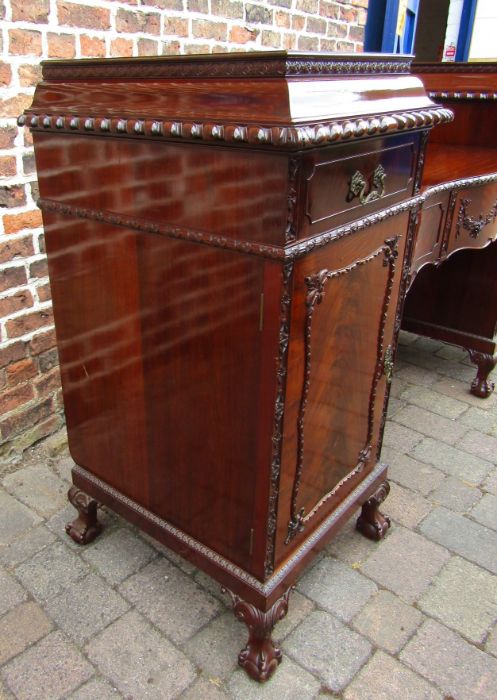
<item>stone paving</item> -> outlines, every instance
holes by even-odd
[[[372,543],[355,532],[351,521],[303,576],[292,594],[289,615],[276,627],[274,637],[281,643],[285,657],[275,676],[263,686],[249,680],[236,663],[237,652],[245,643],[245,627],[235,620],[217,583],[107,510],[101,514],[106,530],[93,544],[81,549],[64,534],[63,525],[74,514],[65,497],[71,462],[60,436],[27,452],[22,463],[0,467],[0,700],[165,700],[176,697],[185,700],[301,700],[336,697],[346,700],[495,700],[497,696],[497,393],[483,401],[467,393],[474,370],[460,349],[402,333],[382,458],[389,464],[392,490],[383,507],[394,523],[383,543]]]

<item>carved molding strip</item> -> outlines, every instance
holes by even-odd
[[[385,240],[383,245],[367,257],[355,261],[346,267],[332,271],[324,269],[314,275],[304,278],[307,289],[306,300],[306,316],[304,334],[304,375],[297,424],[297,462],[291,499],[290,516],[285,544],[289,544],[296,534],[303,531],[304,526],[327,501],[351,478],[362,471],[371,454],[371,445],[374,434],[374,416],[377,387],[385,369],[384,344],[384,335],[396,266],[395,262],[398,255],[397,247],[400,236]],[[389,267],[387,281],[382,306],[377,341],[377,352],[376,365],[371,386],[368,410],[367,434],[364,446],[359,455],[356,467],[347,475],[329,492],[322,497],[306,515],[304,508],[298,509],[297,503],[304,463],[304,424],[310,386],[312,354],[311,350],[312,322],[315,309],[321,303],[324,296],[326,283],[333,278],[342,277],[383,255],[384,265]]]
[[[443,63],[437,62],[435,63],[415,63],[412,66],[412,70],[413,74],[424,73],[454,73],[460,76],[466,73],[497,73],[495,63],[489,62],[468,62],[464,63],[456,62],[445,62]]]
[[[438,99],[443,100],[447,99],[476,100],[497,100],[497,93],[493,92],[481,92],[459,91],[429,91],[428,94],[431,99]]]
[[[402,202],[332,230],[300,242],[296,242],[285,247],[231,238],[193,229],[156,223],[107,211],[81,207],[41,197],[36,203],[44,211],[51,211],[63,216],[93,220],[138,231],[199,243],[259,256],[283,262],[291,262],[332,241],[345,237],[365,228],[376,225],[386,219],[411,209],[423,200],[426,195],[419,195]]]
[[[75,464],[73,471],[90,483],[94,484],[101,492],[106,494],[113,500],[117,501],[166,532],[171,536],[211,561],[231,575],[244,583],[259,593],[268,597],[299,561],[313,549],[317,543],[348,509],[353,506],[370,487],[385,471],[385,466],[379,462],[373,470],[341,503],[302,544],[290,557],[273,575],[270,579],[263,583],[250,574],[190,536],[121,493],[80,466]]]
[[[285,242],[288,243],[292,242],[297,239],[296,222],[295,220],[296,212],[298,175],[301,162],[299,158],[293,157],[289,159],[288,166],[288,181],[287,204],[287,221],[285,233]]]
[[[42,63],[44,80],[64,80],[122,79],[128,81],[132,79],[213,78],[280,77],[291,76],[353,74],[390,74],[409,73],[412,61],[403,57],[389,57],[383,60],[379,57],[374,60],[366,56],[326,54],[315,56],[306,55],[292,56],[282,52],[270,52],[275,55],[265,55],[260,57],[244,54],[231,54],[228,60],[216,55],[190,56],[187,63],[184,58],[168,57],[154,58],[105,60],[73,61],[46,62]]]
[[[477,239],[479,235],[486,226],[495,221],[497,217],[497,200],[487,215],[480,214],[478,217],[472,217],[467,215],[467,209],[471,203],[472,199],[466,198],[461,200],[456,223],[456,238],[459,238],[461,234],[461,229],[468,230],[470,238]]]
[[[476,176],[448,181],[441,184],[430,187],[423,191],[422,196],[424,200],[433,195],[449,190],[462,189],[481,186],[493,182],[497,182],[497,172],[480,176]]]
[[[274,558],[277,521],[277,511],[279,492],[279,484],[281,468],[281,451],[283,435],[283,429],[287,367],[287,358],[290,329],[291,288],[293,269],[293,264],[286,264],[283,269],[282,278],[282,291],[280,305],[280,323],[277,368],[276,372],[277,380],[272,441],[272,448],[267,530],[266,540],[265,571],[266,576],[270,576],[274,570]]]
[[[192,121],[139,119],[123,116],[118,118],[107,115],[41,114],[29,110],[19,117],[17,122],[19,126],[29,126],[32,130],[47,131],[51,130],[64,132],[105,136],[113,135],[165,139],[176,141],[202,141],[241,145],[272,146],[282,148],[305,148],[379,134],[416,129],[452,121],[454,116],[452,111],[443,107],[436,106],[429,108],[378,116],[298,125],[263,125]]]

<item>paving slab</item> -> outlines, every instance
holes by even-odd
[[[0,620],[0,666],[23,651],[26,647],[42,638],[52,630],[53,624],[39,605],[32,601],[28,601],[19,605],[3,616]]]
[[[324,557],[318,564],[304,574],[298,584],[298,590],[316,603],[322,608],[334,614],[343,621],[350,621],[354,616],[377,590],[377,586],[369,579],[345,564],[329,557]]]
[[[56,541],[39,552],[16,568],[16,575],[22,583],[32,594],[38,600],[44,601],[58,595],[88,573],[89,569],[88,565],[77,556],[63,543]]]
[[[418,534],[400,527],[395,527],[380,544],[375,552],[361,567],[361,571],[381,585],[398,595],[407,603],[412,603],[417,600],[450,557],[449,552]]]
[[[282,660],[275,674],[266,684],[260,684],[252,681],[242,669],[237,670],[232,676],[228,683],[229,697],[235,700],[310,700],[316,697],[320,687],[319,681],[303,668],[287,657]]]
[[[497,496],[487,493],[482,498],[475,506],[470,513],[471,518],[491,529],[497,530]]]
[[[150,546],[134,531],[122,528],[109,533],[107,537],[95,540],[91,547],[85,547],[82,551],[82,557],[99,571],[106,580],[113,585],[117,585],[146,565],[149,561],[157,555],[156,551]]]
[[[74,645],[59,631],[55,631],[8,663],[3,670],[3,675],[7,685],[14,694],[17,700],[60,700],[87,680],[93,675],[93,668]]]
[[[439,415],[449,419],[456,419],[468,410],[468,405],[464,402],[434,391],[427,387],[411,386],[405,389],[400,396],[400,400]],[[463,417],[459,423],[465,425]]]
[[[47,611],[52,618],[65,633],[80,645],[93,636],[129,609],[129,604],[98,575],[93,573],[76,582],[58,596],[49,600],[45,606]]]
[[[485,651],[497,657],[497,624],[493,629],[488,636],[485,646]]]
[[[297,662],[312,674],[318,676],[330,691],[338,692],[348,685],[370,655],[372,648],[369,642],[361,636],[351,630],[335,617],[324,611],[314,611],[295,629],[283,643],[283,649]]]
[[[433,437],[441,441],[449,444],[453,444],[460,440],[468,431],[467,427],[455,421],[419,407],[408,405],[396,414],[393,420],[398,423],[411,428],[415,426],[416,430],[424,435]]]
[[[423,616],[420,611],[409,605],[387,590],[380,590],[363,608],[353,620],[352,625],[359,633],[366,637],[375,645],[393,654],[397,653],[404,645],[423,621]]]
[[[228,700],[231,696],[226,693],[219,679],[201,676],[189,687],[181,697],[181,700]]]
[[[469,430],[457,443],[457,447],[467,452],[497,465],[497,438],[476,430]]]
[[[485,570],[457,556],[452,558],[434,580],[432,584],[418,602],[418,607],[426,614],[437,619],[444,624],[458,632],[467,639],[477,644],[483,643],[491,627],[497,620],[497,577],[489,573]]]
[[[497,416],[491,412],[482,409],[477,407],[471,406],[461,417],[460,422],[469,427],[484,433],[487,433],[497,438]]]
[[[468,404],[476,407],[482,410],[490,411],[494,409],[497,404],[497,397],[495,392],[487,398],[483,400],[470,393],[470,383],[465,381],[461,381],[447,377],[443,377],[437,381],[433,373],[429,373],[431,380],[428,385],[435,391],[463,401]],[[476,376],[476,368],[473,375]]]
[[[67,484],[51,471],[43,466],[29,466],[7,475],[3,481],[4,488],[19,500],[43,517],[49,517],[60,509],[67,501]]]
[[[103,530],[99,537],[90,544],[82,546],[73,541],[71,537],[66,533],[65,528],[66,524],[73,521],[77,516],[77,512],[71,504],[66,502],[63,508],[59,510],[51,517],[46,521],[46,525],[66,546],[79,554],[84,550],[88,550],[107,537],[117,525],[118,521],[121,526],[125,523],[115,513],[104,508],[99,508],[98,513],[98,518],[103,528]]]
[[[497,575],[497,533],[461,515],[440,507],[433,510],[427,517],[420,526],[421,532],[431,540],[451,550],[455,553],[487,569]]]
[[[0,615],[2,615],[16,606],[27,598],[27,593],[12,576],[8,572],[1,568],[0,569]]]
[[[423,439],[423,434],[398,423],[391,421],[386,423],[383,439],[383,444],[388,446],[393,447],[401,452],[408,452]]]
[[[35,513],[6,492],[0,489],[0,549],[12,542],[18,537],[32,528],[36,524],[41,522],[42,518]]]
[[[361,671],[344,693],[344,700],[443,700],[442,695],[436,688],[395,659],[379,650]]]
[[[372,554],[377,547],[378,544],[366,538],[356,530],[356,521],[360,511],[359,509],[330,542],[325,549],[325,552],[346,563],[356,568]]]
[[[388,475],[390,479],[407,488],[412,491],[419,492],[422,496],[426,496],[440,485],[445,480],[446,476],[442,471],[402,453],[391,447],[384,445],[381,454],[381,460],[388,465]]]
[[[400,655],[400,660],[441,689],[444,694],[457,700],[494,700],[497,696],[497,660],[468,643],[457,634],[441,624],[431,619],[424,623]]]
[[[238,654],[246,645],[248,635],[246,626],[235,618],[233,612],[227,611],[218,617],[200,631],[183,646],[183,650],[187,655],[200,669],[207,676],[219,678],[224,680],[236,669]]]
[[[71,695],[67,700],[119,700],[123,697],[119,691],[106,681],[102,679],[94,679],[86,683]]]
[[[288,613],[282,620],[278,622],[274,629],[273,636],[273,640],[280,642],[316,608],[315,603],[313,601],[301,594],[296,590],[292,590],[290,595]]]
[[[0,562],[8,569],[14,568],[19,564],[31,557],[49,544],[55,541],[55,536],[44,524],[40,524],[21,535],[14,541],[7,546],[0,548]]]
[[[407,384],[418,385],[428,387],[433,387],[434,379],[434,370],[411,364],[406,365],[396,373],[396,378]]]
[[[482,492],[474,485],[460,480],[454,477],[448,476],[430,495],[430,500],[436,505],[443,506],[456,512],[467,513],[475,506],[482,497]]]
[[[415,446],[410,455],[418,460],[434,466],[445,473],[475,486],[479,485],[492,470],[494,466],[492,463],[482,458],[477,457],[456,447],[446,444],[430,437],[424,439]]]
[[[497,496],[497,468],[490,473],[485,481],[482,486],[483,489]]]
[[[109,626],[89,642],[85,649],[90,660],[100,671],[124,696],[141,700],[173,700],[195,680],[195,670],[192,664],[183,653],[176,648],[155,629],[140,615],[135,611],[131,611]]]
[[[411,491],[391,481],[391,489],[388,498],[383,507],[384,511],[397,523],[409,528],[415,528],[422,519],[430,512],[432,505],[430,502],[418,494]]]
[[[199,587],[185,574],[165,559],[153,561],[139,572],[126,580],[119,588],[120,593],[174,642],[182,643],[191,637],[219,613],[221,607],[218,601]]]

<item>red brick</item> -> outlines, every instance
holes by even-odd
[[[209,10],[208,4],[208,0],[187,0],[187,8],[188,12],[196,12],[206,14],[208,14]]]
[[[227,38],[227,24],[222,22],[213,22],[209,20],[194,20],[192,29],[194,37],[209,39],[213,39],[217,41],[225,41]]]
[[[133,42],[130,40],[122,38],[112,40],[109,54],[113,57],[129,57],[133,55]]]
[[[337,43],[335,39],[327,39],[321,38],[320,41],[320,50],[323,51],[336,51],[337,49]]]
[[[329,37],[337,37],[339,38],[346,37],[347,33],[347,25],[342,23],[342,24],[334,22],[328,22],[328,26],[327,35]]]
[[[39,83],[41,79],[41,65],[34,65],[31,63],[22,63],[17,70],[19,74],[19,81],[23,87],[31,87],[37,83]]]
[[[70,2],[62,2],[58,1],[57,6],[59,24],[62,25],[92,29],[105,30],[110,28],[110,10],[93,6],[87,6]]]
[[[316,17],[308,17],[306,24],[306,31],[311,33],[320,34],[326,34],[327,27],[327,23],[325,19],[320,18]]]
[[[295,49],[296,45],[296,34],[286,32],[283,38],[283,48],[287,50],[291,50]]]
[[[16,341],[0,349],[0,367],[4,367],[23,358],[27,357],[27,352],[28,346],[26,342],[20,341]]]
[[[48,39],[48,56],[51,58],[73,58],[76,52],[75,45],[75,39],[74,35],[64,34],[48,33],[47,37]]]
[[[14,147],[14,141],[17,135],[18,131],[17,126],[2,126],[0,129],[0,149],[6,149]]]
[[[276,26],[284,28],[290,28],[291,24],[291,18],[288,12],[278,11],[275,14],[275,22]]]
[[[360,42],[364,41],[364,27],[360,26],[351,25],[349,28],[349,37],[351,40]]]
[[[29,268],[29,278],[40,278],[48,276],[48,266],[46,258],[44,259],[38,260],[32,263]]]
[[[49,0],[11,0],[12,12],[12,21],[25,21],[39,24],[48,22],[48,17],[50,8],[49,4]]]
[[[38,298],[41,302],[45,302],[50,300],[51,298],[51,290],[50,285],[51,284],[48,283],[41,285],[38,286],[36,291],[37,291]]]
[[[155,7],[159,9],[179,10],[183,10],[183,0],[141,0],[141,5]]]
[[[349,23],[356,23],[357,21],[358,12],[357,9],[350,6],[340,6],[340,19]]]
[[[300,15],[293,15],[292,18],[292,29],[299,31],[303,30],[305,25],[305,17],[304,17]]]
[[[35,386],[38,396],[44,397],[57,391],[60,389],[60,372],[58,367],[56,367],[41,377],[35,380]]]
[[[167,41],[162,43],[162,55],[175,55],[181,52],[181,47],[179,41]],[[184,53],[189,53],[185,45]],[[197,46],[197,54],[200,50]],[[207,47],[207,52],[209,51],[209,47]]]
[[[7,267],[0,270],[0,292],[2,292],[21,285],[27,283],[27,275],[24,266]]]
[[[188,37],[188,20],[175,17],[167,17],[167,15],[164,19],[164,35],[172,35],[182,37]]]
[[[50,331],[45,332],[34,335],[30,342],[30,346],[31,354],[35,356],[43,352],[56,346],[56,340],[55,329],[51,329]]]
[[[39,355],[39,366],[40,372],[45,373],[51,370],[59,364],[59,361],[57,348],[52,348]]]
[[[244,15],[243,3],[238,1],[230,0],[211,0],[211,13],[220,17],[232,19],[243,19]]]
[[[340,15],[340,7],[333,0],[332,2],[324,0],[320,1],[319,13],[323,16],[332,19],[339,19]]]
[[[81,52],[82,56],[87,57],[105,57],[106,53],[105,46],[105,40],[100,38],[81,35],[80,39],[81,47]]]
[[[41,56],[42,52],[41,32],[32,30],[22,29],[12,29],[8,31],[9,41],[9,53],[13,55],[32,55]]]
[[[319,46],[319,41],[317,37],[300,36],[298,40],[298,50],[313,51],[318,50]]]
[[[15,386],[32,378],[37,374],[38,370],[36,362],[32,358],[27,358],[11,364],[6,368],[6,375],[8,386]]]
[[[4,369],[1,369],[0,372],[0,390],[4,388],[6,385],[6,373]]]
[[[0,100],[0,117],[12,118],[13,117],[17,118],[24,110],[31,106],[32,100],[32,95],[19,94],[9,98]]]
[[[354,50],[354,45],[352,42],[344,41],[338,41],[337,44],[337,49],[338,51],[349,52],[353,52]]]
[[[7,177],[16,175],[17,170],[15,157],[9,156],[0,156],[0,176]]]
[[[281,48],[281,35],[277,32],[264,30],[262,33],[261,42],[262,46],[276,48]]]
[[[138,53],[139,56],[158,56],[158,41],[152,39],[144,38],[140,38],[137,43]]]
[[[9,186],[0,186],[0,208],[11,208],[25,205],[26,201],[26,194],[24,185],[13,185]]]
[[[9,64],[0,61],[0,85],[7,86],[10,84],[12,76],[11,68]]]
[[[10,261],[16,258],[23,258],[34,255],[33,241],[31,236],[24,236],[24,237],[0,242],[0,263]]]
[[[235,25],[231,29],[229,38],[230,42],[241,44],[256,40],[258,33],[256,30],[251,30],[243,26],[239,26]]]
[[[33,145],[33,137],[32,132],[28,129],[24,129],[24,144],[27,148],[28,147]]]
[[[26,403],[34,398],[34,389],[31,383],[17,386],[7,391],[2,392],[0,396],[0,415],[14,410],[20,406]]]
[[[160,17],[159,13],[153,12],[144,12],[130,11],[122,9],[118,9],[116,19],[116,28],[118,32],[135,33],[139,32],[158,35],[160,34]]]
[[[39,329],[53,324],[53,314],[52,309],[45,309],[41,311],[31,312],[7,321],[5,325],[8,337],[11,338],[15,338],[32,332]]]
[[[19,291],[12,295],[0,299],[0,319],[16,312],[33,306],[33,298],[31,293],[28,289]]]
[[[25,175],[34,174],[36,171],[36,165],[35,161],[34,152],[30,152],[32,153],[23,154],[22,158],[23,168],[23,174]]]
[[[4,222],[4,227],[5,233],[10,234],[18,232],[25,229],[37,228],[42,226],[42,217],[39,209],[29,211],[18,214],[10,214],[12,215],[5,214],[3,218]]]
[[[48,398],[39,404],[28,407],[7,418],[0,423],[0,427],[3,441],[30,428],[49,416],[53,411],[52,399]],[[32,389],[32,387],[29,383],[27,386]]]
[[[318,14],[319,4],[318,0],[296,0],[296,4],[295,9],[311,14]]]

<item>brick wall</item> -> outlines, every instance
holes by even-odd
[[[63,414],[41,216],[36,207],[37,187],[32,144],[29,132],[16,126],[16,117],[31,103],[34,87],[40,76],[40,60],[47,58],[129,56],[278,48],[329,51],[361,51],[368,0],[275,0],[271,2],[235,0],[89,0],[77,2],[62,0],[0,0],[0,17],[2,21],[0,75],[0,286],[0,460],[15,459],[25,448],[63,426]]]

